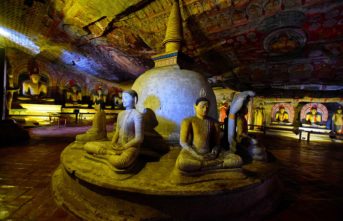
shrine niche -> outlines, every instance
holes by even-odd
[[[294,117],[294,108],[291,104],[287,103],[277,103],[279,104],[275,104],[272,108],[271,114],[272,118],[272,124],[290,125],[293,123]]]
[[[313,127],[326,128],[326,123],[328,119],[328,112],[327,107],[320,103],[309,103],[305,105],[304,105],[302,109],[301,108],[300,119],[302,123],[302,126],[307,127]]]

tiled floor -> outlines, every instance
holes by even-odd
[[[308,142],[299,142],[295,139],[275,137],[260,137],[261,142],[282,162],[281,177],[285,186],[285,195],[278,211],[265,219],[269,221],[308,220],[343,220],[343,144]],[[85,131],[88,127],[72,128],[42,128],[32,130],[33,139],[26,145],[0,148],[0,220],[18,220],[22,221],[49,220],[65,220],[70,221],[80,220],[57,207],[51,195],[51,177],[53,172],[58,165],[60,153],[67,144],[73,141],[75,134]]]

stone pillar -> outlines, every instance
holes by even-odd
[[[0,104],[1,108],[0,109],[0,114],[1,120],[4,120],[6,116],[5,117],[6,113],[6,65],[5,54],[5,50],[4,48],[0,48],[0,79],[1,89]]]

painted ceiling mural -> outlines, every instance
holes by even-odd
[[[343,2],[338,0],[180,0],[184,41],[183,52],[192,59],[194,68],[210,79],[210,83],[229,86],[237,89],[244,88],[279,88],[303,89],[307,86],[313,89],[331,88],[335,90],[343,85]],[[163,51],[162,45],[168,16],[174,0],[48,0],[1,0],[0,5],[0,46],[17,48],[29,54],[44,58],[82,72],[108,80],[119,82],[134,79],[154,65],[150,57]]]

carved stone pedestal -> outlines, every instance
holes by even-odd
[[[85,220],[226,220],[256,220],[261,219],[275,208],[280,197],[282,188],[277,175],[278,167],[276,162],[263,163],[255,162],[245,166],[241,171],[227,172],[223,176],[219,175],[213,180],[197,182],[185,185],[178,185],[171,182],[173,178],[172,172],[174,167],[176,158],[179,152],[179,148],[173,148],[157,162],[146,162],[145,167],[136,174],[117,174],[108,165],[101,161],[94,161],[83,151],[81,143],[74,142],[65,149],[61,156],[61,166],[56,170],[52,180],[54,195],[57,203],[65,207],[71,212]]]

